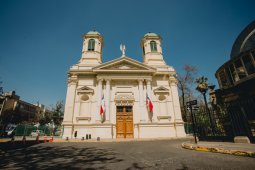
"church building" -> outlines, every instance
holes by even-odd
[[[122,53],[120,57],[102,64],[102,49],[104,45],[103,35],[96,31],[91,31],[83,36],[83,46],[81,58],[78,64],[73,65],[68,72],[68,78],[66,100],[63,124],[63,138],[80,138],[85,137],[95,139],[99,137],[103,139],[128,138],[142,139],[147,138],[170,138],[185,137],[184,124],[181,114],[177,85],[176,73],[173,67],[167,65],[164,60],[161,45],[162,40],[160,36],[154,33],[149,33],[145,34],[140,43],[143,53],[143,62],[139,62],[125,55],[125,46],[121,44],[120,48]]]

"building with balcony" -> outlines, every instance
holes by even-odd
[[[225,63],[216,71],[215,75],[218,80],[219,86],[221,88],[210,94],[216,97],[215,104],[225,105],[223,106],[227,108],[227,111],[230,117],[229,123],[231,124],[232,128],[232,136],[247,136],[250,140],[254,141],[255,135],[255,21],[253,21],[241,32],[233,44],[231,53],[230,60]]]
[[[10,123],[14,124],[23,123],[38,123],[40,117],[45,111],[45,109],[43,105],[39,104],[32,104],[24,101],[20,99],[20,96],[16,95],[15,91],[10,91],[12,92],[7,92],[2,94],[0,97],[0,113],[1,123],[2,125]]]

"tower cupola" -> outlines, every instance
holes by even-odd
[[[165,62],[163,58],[161,44],[161,40],[162,40],[160,36],[155,33],[148,32],[150,33],[145,34],[141,41],[141,47],[143,50],[143,62],[144,64],[153,65],[165,65]]]
[[[104,44],[102,35],[98,32],[94,30],[95,31],[89,31],[88,33],[84,34],[83,38],[83,42],[82,55],[80,62],[82,64],[94,65],[98,65],[102,63],[102,54],[103,42]]]

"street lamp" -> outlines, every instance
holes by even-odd
[[[215,133],[212,119],[210,111],[208,107],[206,96],[206,94],[209,88],[215,88],[212,86],[208,86],[207,80],[209,80],[205,77],[203,76],[197,79],[196,80],[197,85],[198,83],[196,90],[198,90],[203,96],[205,104],[207,114],[208,114],[211,127],[213,135],[215,135]]]

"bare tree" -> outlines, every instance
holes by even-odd
[[[184,68],[184,73],[179,75],[178,74],[177,80],[178,78],[178,87],[181,93],[181,98],[182,108],[183,118],[186,119],[187,119],[186,102],[185,102],[187,97],[191,97],[193,92],[192,93],[191,86],[193,85],[195,78],[196,73],[197,75],[197,68],[194,66],[190,65],[186,64],[188,65],[184,65],[183,70]]]

